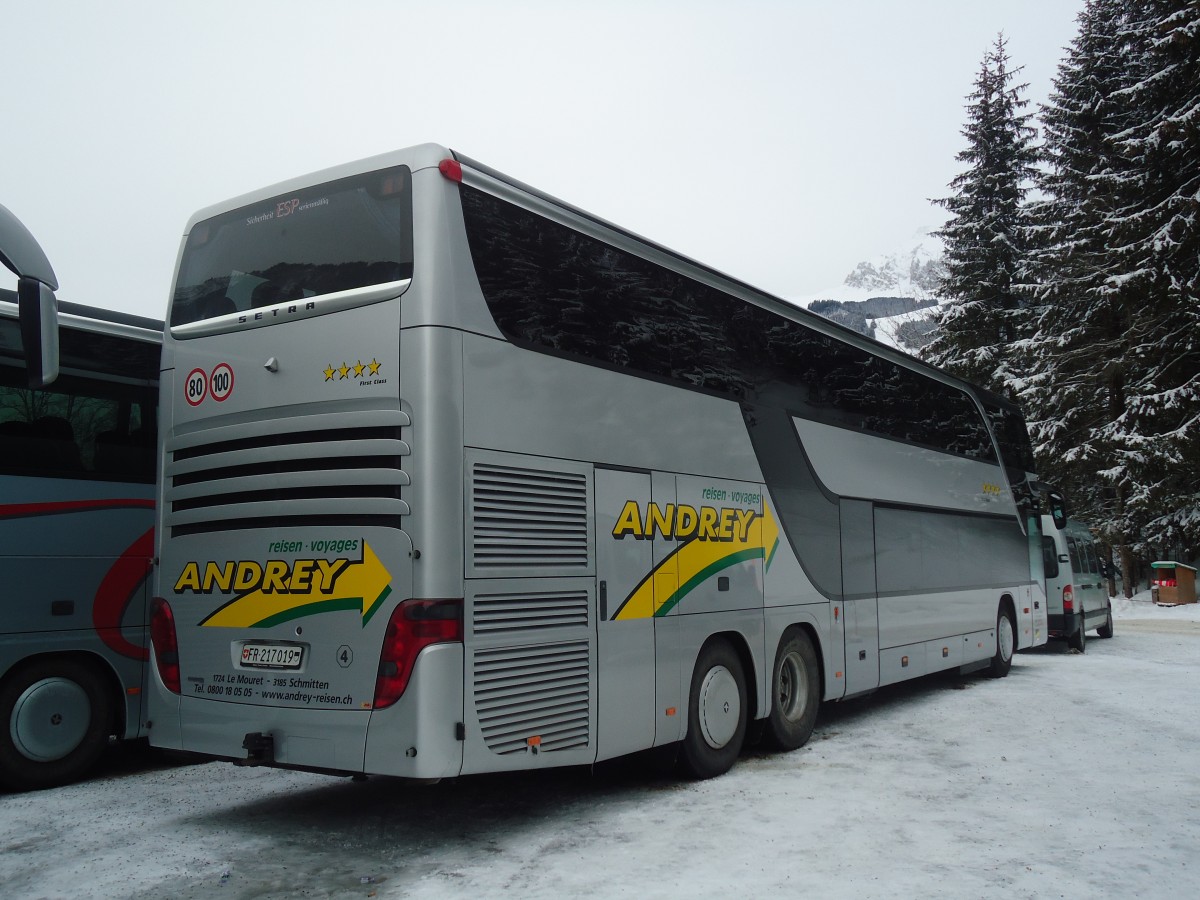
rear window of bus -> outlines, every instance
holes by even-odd
[[[187,238],[172,303],[170,325],[175,326],[292,301],[411,278],[413,268],[411,174],[407,167],[400,166],[297,190],[227,212],[194,225]]]

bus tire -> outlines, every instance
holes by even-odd
[[[789,751],[803,746],[810,738],[818,715],[820,699],[820,677],[817,656],[810,639],[803,630],[793,629],[784,633],[778,648],[772,673],[772,704],[765,735],[768,745],[780,750]]]
[[[1112,637],[1114,632],[1112,611],[1111,604],[1111,600],[1107,604],[1107,616],[1105,624],[1101,626],[1097,629],[1097,633],[1100,638],[1107,639]]]
[[[996,639],[997,647],[989,667],[989,674],[995,678],[1001,678],[1007,676],[1011,668],[1013,656],[1016,648],[1016,628],[1013,614],[1007,603],[1002,602],[998,610],[996,628]]]
[[[1086,652],[1086,624],[1084,614],[1080,613],[1078,620],[1078,628],[1068,639],[1068,647],[1082,653]]]
[[[48,658],[35,661],[19,670],[0,687],[0,784],[15,791],[33,790],[69,783],[84,775],[98,760],[106,748],[113,726],[113,705],[103,678],[93,667],[74,659]]]
[[[748,707],[744,673],[740,659],[727,640],[717,639],[709,642],[702,649],[695,665],[690,687],[687,733],[680,747],[679,764],[682,771],[691,778],[702,779],[718,776],[731,768],[740,753],[746,732]]]

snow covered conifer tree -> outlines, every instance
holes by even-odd
[[[1123,445],[1129,474],[1139,489],[1131,499],[1147,522],[1143,538],[1153,547],[1181,546],[1189,553],[1200,551],[1200,5],[1192,0],[1142,0],[1134,6],[1145,11],[1135,26],[1147,56],[1138,80],[1126,93],[1134,121],[1131,128],[1113,138],[1129,165],[1113,176],[1113,187],[1122,203],[1109,215],[1111,266],[1100,296],[1131,311],[1126,341],[1125,410],[1110,424],[1111,438]]]
[[[1024,343],[1030,371],[1018,394],[1026,413],[1042,477],[1066,492],[1076,517],[1107,526],[1106,540],[1118,548],[1126,564],[1143,524],[1131,500],[1139,489],[1123,459],[1125,446],[1111,426],[1125,411],[1129,361],[1124,352],[1133,309],[1105,291],[1112,271],[1110,218],[1122,203],[1117,185],[1130,166],[1114,140],[1131,128],[1135,117],[1127,101],[1128,91],[1139,79],[1145,57],[1135,0],[1090,0],[1079,17],[1080,29],[1059,68],[1048,104],[1042,108],[1044,170],[1037,181],[1043,197],[1030,206],[1032,247],[1029,283],[1023,286],[1035,311],[1036,332]]]
[[[1011,69],[1003,35],[999,35],[994,45],[986,52],[967,107],[967,122],[963,130],[968,146],[955,157],[968,167],[950,183],[953,195],[935,202],[949,210],[950,219],[939,234],[945,241],[945,274],[940,286],[941,293],[952,300],[941,314],[937,336],[922,354],[933,363],[1001,393],[1013,394],[1013,381],[1021,375],[1010,366],[1012,344],[1027,331],[1027,317],[1013,285],[1020,280],[1025,255],[1023,203],[1034,173],[1036,130],[1029,125],[1030,115],[1020,112],[1029,102],[1021,97],[1026,85],[1012,83],[1021,68]]]
[[[1067,491],[1077,515],[1103,525],[1128,566],[1131,548],[1148,554],[1173,545],[1197,550],[1200,534],[1200,235],[1200,6],[1180,0],[1089,0],[1080,18],[1080,31],[1059,71],[1050,102],[1042,111],[1048,170],[1038,184],[1046,197],[1032,206],[1037,236],[1029,294],[1038,308],[1037,333],[1027,342],[1034,369],[1020,392],[1039,456],[1039,472]]]

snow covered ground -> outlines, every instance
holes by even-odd
[[[112,756],[104,773],[87,783],[39,793],[0,796],[0,895],[5,898],[174,897],[277,898],[292,897],[490,898],[637,897],[1003,898],[1200,897],[1200,606],[1162,609],[1144,599],[1116,602],[1116,637],[1089,640],[1086,655],[1068,653],[1060,642],[1019,656],[1008,679],[933,677],[825,709],[810,745],[789,755],[747,751],[730,775],[697,784],[648,774],[639,765],[527,775],[482,777],[424,787],[376,778],[366,782],[221,764],[171,765],[134,746]]]

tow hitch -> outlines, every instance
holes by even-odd
[[[242,766],[254,766],[271,765],[274,761],[274,741],[272,735],[259,732],[246,733],[241,746],[247,751],[247,759],[235,760],[235,764]]]

